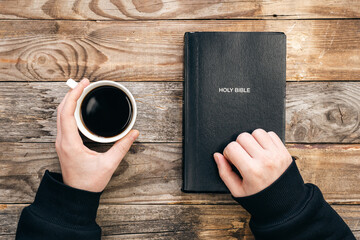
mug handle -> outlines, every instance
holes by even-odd
[[[71,78],[67,80],[66,85],[73,89],[76,87],[78,83],[72,79]]]

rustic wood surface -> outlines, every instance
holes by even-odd
[[[1,105],[0,117],[3,126],[0,131],[0,141],[37,142],[54,142],[56,135],[56,108],[68,90],[69,88],[64,82],[20,83],[0,83],[0,97]],[[181,141],[182,97],[182,83],[170,82],[153,82],[145,83],[141,82],[135,83],[127,81],[124,85],[130,89],[136,99],[138,110],[138,114],[135,127],[141,131],[141,136],[138,141],[153,142],[177,142]]]
[[[68,89],[63,82],[70,77],[77,80],[86,76],[92,81],[104,79],[120,81],[134,93],[139,107],[139,113],[136,128],[141,131],[141,135],[119,167],[102,196],[97,221],[102,226],[104,240],[127,239],[254,239],[248,226],[249,215],[226,194],[186,194],[181,192],[182,128],[183,34],[188,31],[281,31],[287,35],[287,85],[286,134],[287,146],[293,156],[297,156],[297,163],[305,181],[314,183],[320,187],[326,199],[350,226],[356,238],[360,240],[360,95],[360,1],[348,0],[306,0],[302,1],[284,0],[237,1],[143,0],[28,0],[24,1],[2,0],[0,7],[0,240],[14,239],[18,217],[23,207],[32,202],[45,169],[60,171],[54,144],[56,133],[56,107]],[[112,145],[92,143],[84,139],[88,147],[98,151],[105,151]]]
[[[130,21],[115,22],[111,21],[96,22],[92,21],[0,21],[0,81],[64,81],[68,78],[80,79],[85,76],[92,80],[106,79],[120,81],[182,81],[183,61],[183,36],[186,31],[281,31],[287,35],[287,81],[316,80],[360,80],[360,42],[359,19],[353,20],[254,20],[238,21],[234,20],[222,21]]]
[[[145,144],[137,143],[131,149],[117,170],[101,198],[101,203],[125,204],[236,204],[228,194],[187,194],[180,191],[182,180],[181,172],[182,148],[181,143],[157,143]],[[297,163],[305,181],[313,183],[319,186],[328,202],[335,204],[360,204],[360,190],[359,186],[360,178],[360,144],[345,145],[319,144],[314,145],[296,144],[288,144],[288,148],[293,156],[298,158]],[[46,169],[59,172],[60,170],[56,153],[53,143],[13,143],[5,142],[0,145],[1,160],[0,165],[0,203],[32,203],[41,178]],[[90,143],[86,145],[92,149],[102,152],[108,149],[110,145],[102,145]]]
[[[234,206],[230,205],[132,205],[106,205],[102,204],[98,211],[97,221],[102,228],[104,239],[200,239],[254,239],[252,235],[248,224],[249,220],[249,214],[238,205]],[[19,204],[4,204],[0,206],[0,221],[8,223],[5,225],[0,225],[0,235],[13,235],[16,230],[17,220],[23,207],[27,205]],[[356,206],[337,205],[333,207],[349,226],[356,235],[359,236],[360,227],[359,223],[360,215],[360,208]]]
[[[321,82],[317,83],[311,82],[301,83],[287,82],[286,137],[287,142],[317,143],[321,142],[326,143],[360,143],[360,82]],[[0,141],[27,142],[54,142],[56,135],[56,107],[69,89],[64,82],[31,82],[27,83],[11,82],[0,82],[0,122],[2,126],[0,130]],[[139,111],[135,128],[139,129],[141,133],[138,142],[182,142],[182,100],[183,82],[121,82],[133,92],[138,105]]]
[[[172,1],[150,0],[100,0],[96,1],[86,0],[63,0],[59,1],[45,0],[30,0],[21,2],[17,4],[10,0],[4,0],[0,2],[0,19],[17,19],[21,18],[38,19],[67,19],[90,20],[128,20],[151,19],[255,19],[284,19],[329,18],[360,18],[360,5],[359,1],[353,0],[319,0],[315,1],[311,0],[296,1],[292,0],[283,0],[279,1],[273,0],[247,1],[219,0],[208,1],[200,0],[195,1],[191,0],[178,0]]]

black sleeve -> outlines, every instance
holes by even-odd
[[[65,239],[90,240],[97,240],[101,238],[101,229],[97,224],[95,220],[100,197],[101,193],[90,192],[73,188],[63,184],[61,175],[56,173],[52,173],[46,171],[40,185],[34,201],[30,206],[24,208],[21,214],[16,234],[16,240],[23,240],[33,239],[40,240],[61,240]]]
[[[250,227],[256,239],[270,240],[275,239],[279,240],[283,239],[300,240],[317,240],[322,239],[335,240],[355,239],[350,229],[342,219],[324,199],[321,192],[318,187],[312,184],[306,184],[305,185],[294,160],[287,170],[272,184],[267,188],[256,194],[247,197],[239,198],[233,198],[238,202],[251,214]]]

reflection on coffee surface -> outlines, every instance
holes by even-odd
[[[89,131],[96,135],[104,137],[112,137],[117,135],[124,131],[131,121],[132,113],[132,106],[129,97],[121,90],[112,86],[101,86],[94,89],[86,95],[81,105],[81,110],[82,120]]]

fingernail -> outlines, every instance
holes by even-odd
[[[213,156],[216,162],[217,163],[219,159],[218,160],[218,156],[215,152]]]
[[[134,140],[138,137],[139,133],[139,131],[138,130],[134,130],[132,131],[131,132],[130,137],[134,139]]]

